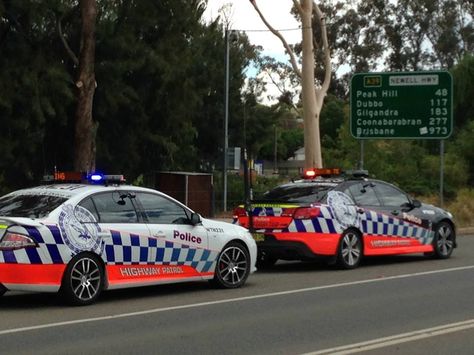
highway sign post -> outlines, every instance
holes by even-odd
[[[453,129],[452,108],[453,95],[451,74],[446,71],[424,71],[420,72],[367,73],[355,74],[352,78],[350,88],[350,118],[351,134],[358,139],[447,139],[451,134]]]

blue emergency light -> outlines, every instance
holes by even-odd
[[[87,178],[92,182],[95,183],[99,183],[104,180],[104,175],[96,173],[92,174]]]

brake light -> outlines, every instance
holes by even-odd
[[[7,232],[3,237],[0,242],[0,250],[12,250],[25,248],[30,247],[37,247],[36,243],[31,237],[24,235],[16,233],[11,232]]]
[[[234,219],[238,219],[240,217],[247,217],[247,213],[245,209],[246,208],[240,207],[236,207],[233,212],[233,217]]]
[[[302,219],[309,219],[316,218],[320,213],[320,209],[317,207],[303,207],[295,210],[293,217],[295,219],[301,220]]]

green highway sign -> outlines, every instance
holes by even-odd
[[[424,71],[422,72],[404,72],[366,73],[356,74],[352,77],[350,87],[350,120],[351,134],[358,139],[444,139],[450,136],[453,130],[452,107],[453,98],[452,77],[448,71]]]

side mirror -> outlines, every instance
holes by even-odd
[[[191,216],[190,221],[193,226],[201,223],[202,221],[200,215],[197,213],[192,213]]]
[[[413,208],[420,208],[422,205],[420,201],[416,199],[414,199],[413,201],[412,199],[412,204]]]

